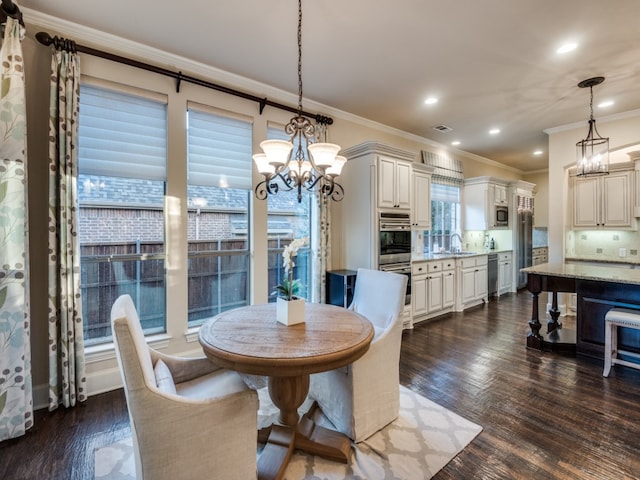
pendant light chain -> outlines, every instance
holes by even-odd
[[[593,120],[594,120],[593,113],[593,86],[590,86],[590,119]]]
[[[298,115],[300,115],[302,111],[302,98],[303,94],[302,73],[302,0],[298,0],[299,7],[298,10],[298,28],[297,32],[298,52]]]

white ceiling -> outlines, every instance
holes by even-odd
[[[640,0],[397,0],[303,0],[303,71],[304,97],[341,110],[445,144],[458,138],[461,149],[529,172],[547,167],[547,137],[543,129],[584,121],[586,133],[589,111],[589,90],[577,88],[577,82],[595,76],[607,77],[604,83],[594,89],[595,119],[640,108]],[[113,0],[107,1],[67,0],[14,0],[19,5],[192,59],[296,94],[297,90],[297,2],[293,0],[180,0]],[[554,50],[569,40],[580,44],[573,53],[558,55]],[[424,98],[434,94],[441,100],[434,106],[424,105]],[[605,110],[595,105],[606,98],[616,103]],[[454,131],[440,134],[431,127],[444,124]],[[490,136],[487,131],[494,126],[501,129],[499,136]],[[607,136],[606,123],[598,122],[600,134]],[[545,151],[540,157],[532,154],[536,148]]]

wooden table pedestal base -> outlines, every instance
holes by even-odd
[[[316,455],[343,463],[348,463],[352,441],[345,435],[339,432],[316,425],[312,419],[318,406],[315,402],[311,408],[298,422],[297,408],[302,404],[308,392],[309,376],[305,375],[297,377],[269,377],[269,391],[274,404],[280,408],[280,424],[274,424],[261,430],[258,435],[258,442],[266,444],[258,460],[258,480],[278,480],[282,479],[290,458],[296,449],[312,455]],[[283,391],[296,392],[296,395],[282,396]]]

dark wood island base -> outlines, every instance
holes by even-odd
[[[521,270],[528,274],[527,287],[532,294],[532,315],[529,324],[531,331],[527,336],[526,346],[533,349],[570,354],[578,354],[603,359],[604,353],[605,315],[611,308],[622,307],[640,310],[640,269],[624,269],[586,265],[558,264],[543,264]],[[557,292],[577,293],[576,330],[563,328],[559,320],[560,313],[558,309]],[[635,352],[640,352],[640,332],[620,327],[619,342],[622,348]],[[538,297],[541,292],[552,292],[552,301],[546,333],[541,333],[542,324],[539,319]]]

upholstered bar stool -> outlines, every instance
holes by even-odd
[[[617,340],[617,331],[618,327],[623,327],[636,329],[640,329],[640,310],[636,310],[623,308],[613,308],[606,313],[605,318],[605,342],[604,365],[603,377],[608,377],[612,366],[618,364],[637,369],[640,369],[640,364],[620,359],[617,357],[621,353],[631,357],[640,359],[640,355],[635,353],[618,349]]]

